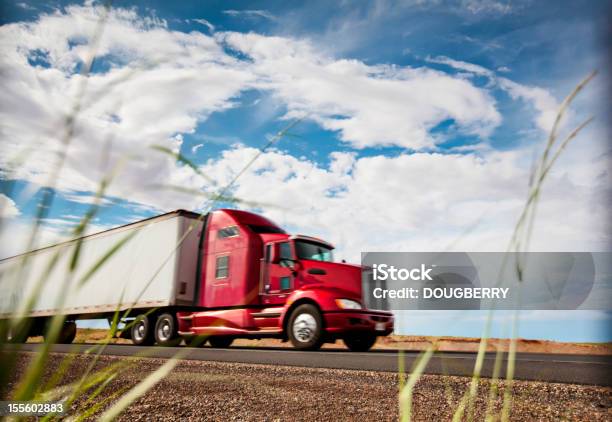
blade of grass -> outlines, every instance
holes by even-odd
[[[581,81],[564,100],[558,112],[549,136],[548,141],[541,158],[540,163],[535,172],[531,182],[532,185],[525,205],[516,224],[509,246],[508,251],[513,250],[519,252],[528,250],[534,223],[537,205],[543,183],[550,170],[569,142],[575,138],[580,131],[590,123],[591,119],[588,119],[571,132],[563,141],[549,161],[549,156],[557,140],[557,134],[560,123],[565,113],[577,95],[595,76],[597,72],[593,71]],[[502,421],[507,421],[510,416],[512,401],[512,389],[515,367],[516,348],[518,333],[518,309],[514,315],[512,336],[509,347],[509,353],[506,372],[506,385],[504,391],[504,397],[501,416]],[[516,271],[519,281],[522,281],[523,270],[519,255],[517,256]],[[519,288],[519,297],[521,290]]]
[[[173,368],[179,363],[181,358],[185,355],[185,351],[179,351],[174,357],[170,359],[155,371],[149,375],[126,394],[119,399],[114,405],[100,416],[99,421],[113,421],[131,404],[136,400],[142,396],[159,382],[172,371]]]
[[[411,420],[412,412],[412,399],[415,385],[423,374],[435,350],[433,345],[430,345],[423,354],[421,354],[417,360],[414,368],[411,372],[409,377],[406,383],[402,389],[399,396],[400,408],[400,418],[402,422],[408,422]]]
[[[516,349],[518,334],[518,311],[514,314],[512,336],[509,348],[507,367],[506,381],[504,391],[504,397],[501,415],[501,422],[509,421],[513,398],[512,393],[515,369]]]
[[[180,152],[176,152],[169,148],[161,145],[152,145],[151,148],[158,151],[168,155],[172,157],[177,161],[191,168],[195,173],[214,185],[217,183],[211,178],[202,172],[201,169],[190,160],[184,156]]]
[[[217,197],[212,198],[204,208],[207,209],[211,209],[218,200],[217,198],[224,197],[227,193],[241,176],[250,168],[253,163],[273,145],[288,134],[290,130],[303,120],[305,117],[294,120],[287,126],[272,137],[245,165],[230,181],[225,187],[218,192]]]
[[[501,347],[497,347],[493,371],[490,383],[490,387],[489,394],[487,401],[487,407],[485,413],[485,421],[489,422],[493,422],[495,420],[494,413],[494,403],[498,396],[498,387],[501,369],[502,365],[503,349]]]
[[[149,184],[144,188],[158,190],[171,190],[182,193],[188,194],[192,196],[200,196],[209,199],[213,199],[217,202],[221,202],[245,205],[251,207],[262,207],[282,209],[284,208],[276,204],[260,202],[258,201],[250,201],[241,199],[234,196],[220,196],[217,194],[204,192],[200,190],[177,185],[157,184]]]
[[[46,342],[46,345],[43,349],[42,353],[39,354],[34,366],[26,376],[21,388],[17,392],[16,397],[26,397],[32,394],[28,385],[32,385],[32,381],[40,376],[41,362],[45,362],[48,355],[49,343]],[[218,194],[210,201],[211,207],[218,200],[223,198],[223,192],[228,190],[231,185],[235,182],[240,174],[244,173],[249,166],[258,158],[259,154],[253,158],[233,180]],[[63,323],[63,319],[54,317],[49,332],[49,338],[56,338]],[[70,265],[71,272],[73,273],[77,266],[79,259],[78,247],[77,247]],[[83,231],[83,229],[91,219],[91,213],[85,218],[85,223],[79,226],[79,231]],[[91,274],[95,273],[99,266],[87,274],[84,278],[85,281],[91,277]],[[113,252],[105,254],[104,263]],[[273,138],[261,152],[275,141]],[[281,131],[276,139],[282,137],[285,132]],[[126,404],[125,398],[119,402]],[[148,378],[150,383],[152,378]],[[292,127],[296,122],[289,126]],[[185,237],[189,233],[185,233]],[[140,386],[145,387],[146,385]]]
[[[486,351],[488,339],[489,338],[492,321],[492,309],[488,313],[483,334],[479,343],[479,347],[469,388],[464,395],[456,409],[452,420],[461,420],[467,406],[468,409],[468,421],[472,416],[472,412],[474,400],[477,393]]]
[[[124,387],[113,393],[107,397],[103,398],[104,399],[98,401],[93,404],[83,413],[76,418],[76,421],[82,421],[86,420],[91,417],[101,409],[107,404],[111,402],[129,390],[129,387]]]

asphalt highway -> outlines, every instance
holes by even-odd
[[[295,351],[289,348],[267,348],[233,347],[226,349],[220,349],[208,347],[193,348],[179,347],[147,347],[114,344],[105,346],[103,354],[115,356],[135,356],[165,358],[170,358],[182,350],[185,354],[181,358],[193,360],[291,366],[394,372],[398,372],[399,362],[399,355],[398,351],[376,350],[365,353],[350,352],[345,349],[325,349],[314,352]],[[607,386],[612,386],[612,356],[571,355],[518,353],[516,359],[514,379],[525,380]],[[471,376],[476,358],[476,353],[454,352],[442,352],[434,354],[428,364],[425,373],[463,376]],[[58,353],[93,353],[95,344],[72,344],[70,345],[54,345],[52,351]],[[487,353],[483,364],[482,377],[491,377],[495,360],[495,353]],[[403,352],[404,366],[409,371],[420,354],[417,352]],[[30,343],[21,345],[13,345],[24,351],[36,352],[41,344]],[[504,358],[502,366],[503,370],[501,375],[505,377],[506,359]]]

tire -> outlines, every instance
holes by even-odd
[[[209,337],[208,341],[212,347],[217,348],[228,348],[232,344],[234,339],[232,337],[226,336],[213,336]]]
[[[138,345],[152,345],[155,340],[153,331],[154,331],[150,316],[142,314],[136,317],[132,323],[131,332],[131,336],[133,344]]]
[[[178,329],[176,319],[171,313],[164,313],[159,316],[156,321],[154,333],[156,343],[161,346],[175,346],[179,344],[181,340],[178,334]]]
[[[7,343],[11,343],[18,344],[26,343],[28,339],[32,334],[33,319],[26,318],[20,321],[17,327],[11,327],[11,321],[7,320],[4,321],[5,326],[3,327],[5,331],[3,334]]]
[[[9,341],[9,324],[5,321],[0,321],[0,344],[8,343]]]
[[[72,343],[76,336],[77,331],[77,327],[75,321],[67,321],[63,323],[63,324],[57,336],[53,341],[56,344],[68,344]],[[45,341],[50,341],[48,330],[49,329],[48,325],[44,332],[43,336],[45,339]]]
[[[74,340],[76,336],[77,331],[77,327],[74,321],[64,322],[57,339],[57,344],[71,344]]]
[[[6,343],[21,344],[26,343],[29,337],[25,330],[17,330],[13,334],[13,332],[9,330],[6,334]]]
[[[194,335],[192,336],[187,336],[183,337],[186,346],[195,348],[198,347],[203,347],[205,346],[208,339],[208,337],[203,335]]]
[[[320,312],[317,307],[311,304],[302,304],[295,308],[291,315],[287,325],[287,331],[289,339],[295,348],[301,350],[317,350],[323,345],[323,320]]]
[[[357,352],[365,352],[369,350],[376,342],[377,336],[371,333],[363,333],[344,337],[343,341],[348,348],[352,351]]]

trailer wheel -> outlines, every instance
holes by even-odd
[[[301,304],[291,314],[287,327],[288,335],[291,342],[296,349],[305,350],[316,350],[320,348],[323,343],[323,328],[322,317],[319,311],[314,305],[308,304]]]
[[[9,343],[15,343],[17,344],[26,343],[29,337],[39,335],[35,330],[36,322],[34,318],[25,318],[18,322],[17,326],[12,326],[11,321],[7,320],[2,321],[3,334],[4,338],[0,339],[0,343],[3,340]]]
[[[56,344],[68,344],[72,343],[76,336],[77,331],[77,327],[75,321],[67,321],[63,323],[63,324],[56,338],[54,339],[50,339],[48,330],[50,325],[47,325],[44,331],[43,336],[47,342],[52,340]]]
[[[68,344],[72,343],[76,336],[77,331],[77,327],[75,321],[64,322],[57,339],[57,343],[62,344]]]
[[[142,314],[135,318],[131,330],[131,334],[132,342],[136,345],[152,345],[155,340],[153,331],[153,327],[151,323],[151,318],[147,315]]]
[[[376,335],[369,333],[362,333],[360,334],[356,334],[343,338],[343,341],[348,348],[352,351],[357,352],[365,352],[369,350],[375,343],[377,339]]]
[[[9,329],[6,333],[6,342],[8,343],[12,343],[19,344],[26,343],[28,339],[28,333],[24,330],[11,330]]]
[[[208,340],[211,346],[215,348],[227,348],[232,344],[234,339],[232,337],[226,336],[212,336],[208,338]]]
[[[164,313],[158,317],[156,322],[155,329],[155,340],[158,345],[163,346],[175,346],[179,344],[181,340],[178,334],[177,324],[175,319],[173,315],[169,313]]]

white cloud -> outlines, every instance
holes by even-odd
[[[19,216],[21,213],[14,201],[10,198],[4,194],[0,194],[0,219],[10,219],[14,217]]]
[[[506,78],[499,78],[499,84],[501,88],[506,90],[513,99],[521,99],[532,103],[537,112],[536,122],[539,128],[547,134],[551,129],[559,109],[559,104],[550,92],[542,88],[523,85],[517,83]]]
[[[428,56],[425,60],[431,63],[437,63],[447,65],[460,70],[479,75],[485,75],[483,76],[493,77],[494,73],[490,70],[482,66],[471,63],[466,62],[452,59],[448,57],[444,56],[432,57]]]
[[[34,227],[32,222],[22,218],[10,220],[9,224],[4,224],[0,233],[0,259],[20,254],[28,251],[28,247]],[[83,216],[62,216],[62,218],[52,219],[45,219],[39,227],[31,250],[49,246],[69,240],[73,238],[72,232],[78,225]],[[96,223],[90,223],[86,229],[85,235],[100,232],[111,228],[110,226]]]
[[[466,10],[473,14],[506,14],[511,13],[513,9],[509,1],[483,0],[461,0],[461,6]]]
[[[523,163],[524,152],[490,152],[481,157],[459,154],[402,154],[396,157],[377,156],[357,158],[353,154],[339,153],[332,154],[330,168],[323,168],[307,160],[301,160],[280,151],[264,153],[237,183],[235,193],[240,198],[265,204],[276,204],[280,207],[261,206],[265,215],[292,230],[329,239],[338,246],[340,256],[358,262],[360,252],[367,250],[427,251],[438,250],[502,251],[506,248],[526,195],[529,170]],[[588,207],[579,204],[594,204],[596,190],[572,182],[566,173],[547,180],[539,208],[531,250],[605,250],[608,241],[601,225],[608,219],[605,205]],[[220,178],[219,183],[227,183],[257,151],[251,148],[237,147],[224,153],[221,159],[209,162],[202,170]]]
[[[25,2],[17,2],[16,5],[17,6],[22,9],[27,10],[36,10],[36,8],[30,5]]]
[[[276,20],[275,16],[267,11],[263,10],[235,10],[231,9],[229,10],[224,10],[223,13],[230,16],[235,17],[241,17],[239,16],[250,18],[263,18],[271,20]]]
[[[104,206],[112,205],[114,200],[104,197],[99,198],[95,195],[91,194],[83,194],[65,193],[62,198],[72,202],[84,204],[91,205],[97,202],[99,205]]]
[[[199,32],[186,33],[171,31],[158,19],[139,17],[134,10],[113,9],[108,18],[97,52],[99,63],[108,62],[109,69],[90,75],[67,153],[66,162],[58,181],[59,189],[66,191],[95,191],[99,182],[118,163],[128,160],[118,178],[110,187],[108,194],[163,209],[181,207],[194,208],[201,202],[192,196],[169,190],[160,196],[159,189],[145,187],[171,183],[197,187],[205,182],[164,154],[150,149],[151,145],[164,145],[176,150],[182,141],[176,134],[193,132],[198,122],[210,114],[233,106],[232,100],[253,77],[237,60],[227,55],[214,39]],[[8,24],[0,27],[0,35],[4,41],[1,47],[0,116],[2,126],[1,165],[7,169],[19,156],[27,156],[13,176],[41,185],[47,184],[62,147],[66,118],[74,107],[83,79],[77,67],[89,53],[89,43],[102,14],[102,8],[71,6],[64,12],[41,16],[37,22]],[[36,66],[28,62],[34,59],[46,62],[45,66]]]
[[[532,104],[537,112],[534,120],[536,124],[544,133],[548,133],[552,127],[559,108],[559,104],[552,94],[545,89],[521,84],[504,77],[497,77],[493,71],[482,66],[462,61],[456,60],[443,56],[433,58],[429,57],[425,58],[427,62],[443,64],[475,75],[484,76],[490,78],[492,84],[496,84],[501,89],[507,92],[513,100],[519,99]],[[510,69],[502,67],[497,70],[500,72],[506,72]]]
[[[98,64],[107,66],[88,77],[64,166],[56,185],[66,193],[93,191],[113,167],[124,160],[129,160],[106,194],[161,209],[198,207],[202,200],[169,189],[160,196],[158,185],[167,183],[201,189],[205,182],[169,157],[149,148],[153,145],[165,145],[177,151],[182,141],[181,134],[194,132],[198,123],[211,114],[235,106],[234,99],[244,90],[253,88],[270,91],[288,105],[288,116],[305,115],[327,129],[337,131],[342,139],[358,148],[382,145],[397,145],[414,149],[430,148],[436,141],[427,131],[443,120],[453,118],[460,131],[486,136],[502,120],[488,92],[462,79],[424,68],[367,65],[358,61],[323,57],[309,41],[249,34],[225,33],[211,37],[199,32],[186,33],[168,30],[165,21],[152,17],[140,17],[135,10],[111,9],[97,50]],[[90,53],[90,42],[103,9],[99,7],[69,6],[64,13],[42,14],[36,22],[3,25],[0,30],[4,42],[1,47],[0,115],[3,142],[0,164],[9,169],[17,157],[28,156],[11,176],[46,186],[61,150],[66,119],[77,103],[78,94],[85,82],[77,70]],[[227,44],[253,59],[241,60],[226,53]]]
[[[253,70],[259,77],[259,87],[271,90],[289,109],[288,116],[304,116],[317,122],[326,129],[339,132],[340,138],[357,148],[388,145],[397,145],[408,148],[417,149],[432,147],[435,141],[427,132],[445,119],[454,119],[461,130],[485,137],[500,123],[501,118],[495,107],[495,101],[486,90],[478,88],[469,81],[426,68],[415,68],[384,65],[367,65],[359,61],[328,58],[316,52],[314,47],[307,41],[276,37],[269,37],[256,34],[224,33],[217,36],[233,48],[253,59]]]
[[[149,148],[161,144],[177,152],[183,141],[182,134],[193,133],[199,123],[212,113],[234,107],[239,93],[251,88],[269,92],[289,109],[286,117],[303,115],[327,129],[337,131],[340,138],[356,148],[397,145],[421,152],[390,157],[334,152],[329,168],[279,151],[266,152],[238,182],[235,194],[242,199],[279,205],[262,209],[268,216],[291,228],[334,240],[346,258],[356,259],[363,248],[383,250],[439,250],[454,244],[455,249],[504,250],[524,198],[529,170],[525,151],[495,152],[482,143],[452,155],[422,153],[436,144],[429,129],[450,118],[462,133],[476,133],[483,139],[502,121],[488,89],[476,86],[468,79],[425,68],[376,65],[325,56],[310,41],[250,34],[216,32],[214,38],[198,32],[185,33],[168,30],[163,20],[139,17],[133,10],[113,9],[97,52],[108,67],[88,77],[86,93],[58,185],[70,201],[92,201],[83,192],[95,192],[99,181],[117,164],[127,161],[106,195],[157,209],[198,208],[203,199],[158,186],[167,184],[210,191],[210,184],[171,157]],[[64,12],[41,16],[38,22],[2,25],[0,100],[1,167],[8,168],[24,153],[26,158],[12,176],[40,185],[46,184],[57,158],[64,123],[83,79],[76,70],[88,52],[88,43],[101,12],[99,8],[71,6]],[[582,164],[567,172],[551,175],[546,188],[537,228],[543,235],[534,237],[534,249],[598,250],[607,240],[600,223],[607,219],[607,207],[597,195],[604,190],[603,161],[593,168],[587,156],[582,155]],[[204,166],[204,173],[217,177],[219,185],[227,182],[257,151],[237,146]],[[512,97],[534,102],[542,129],[546,126],[555,99],[546,91],[495,78]],[[484,67],[437,56],[434,60],[474,74],[489,74]],[[241,60],[225,52],[228,46],[248,57]],[[206,141],[235,142],[231,136],[214,139],[207,135]],[[466,228],[477,227],[466,236]],[[48,63],[37,67],[35,60]]]
[[[202,18],[198,19],[191,19],[195,22],[207,27],[210,32],[214,32],[215,30],[215,26],[207,20]]]

